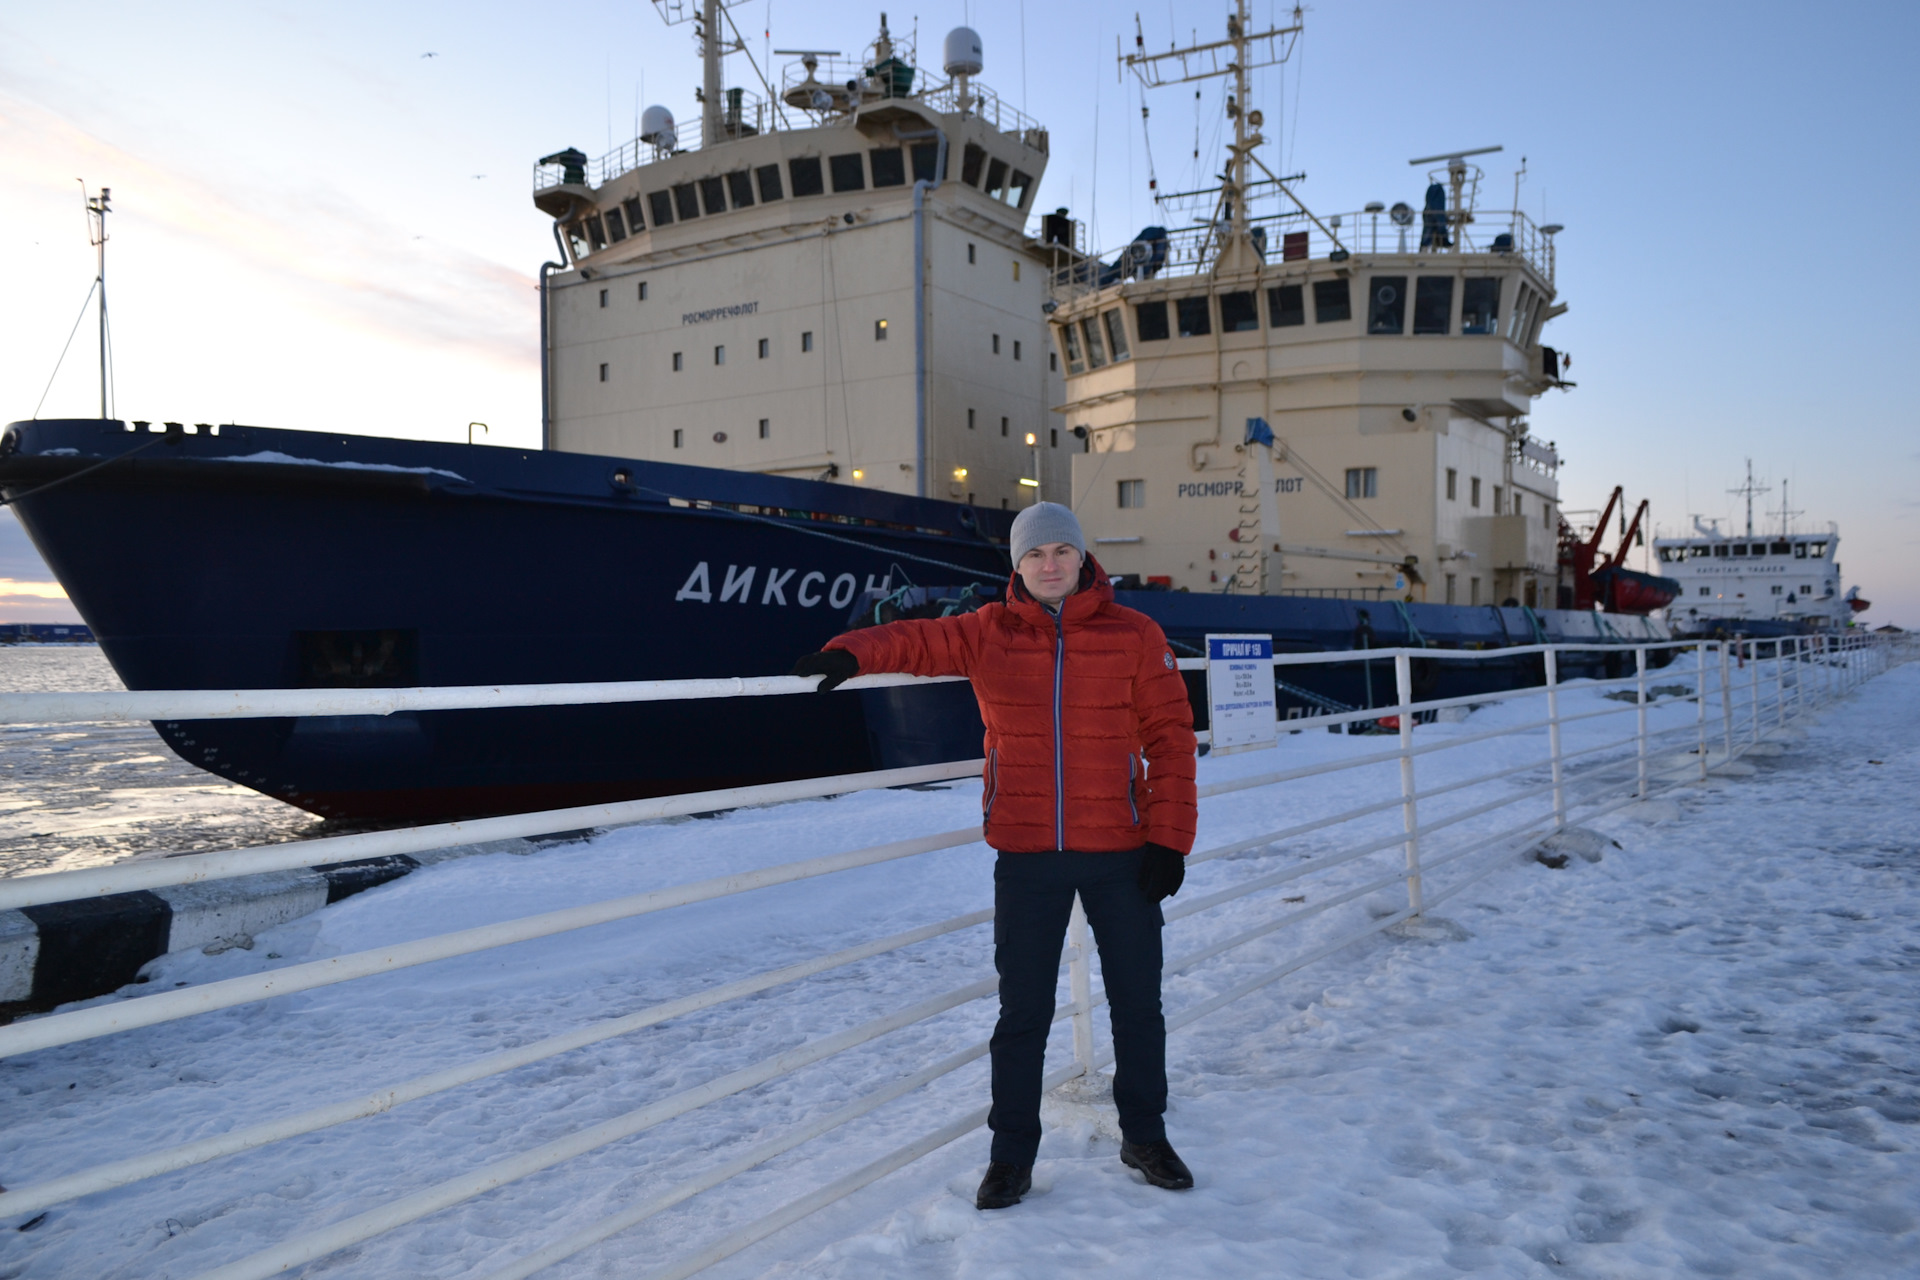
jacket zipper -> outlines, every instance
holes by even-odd
[[[1135,792],[1137,757],[1130,753],[1128,758],[1129,772],[1128,798],[1133,825],[1139,826],[1139,814],[1135,797]]]
[[[992,809],[997,798],[997,747],[989,750],[988,765],[987,795],[983,817],[983,824],[990,822]]]
[[[1053,701],[1054,761],[1056,811],[1056,851],[1064,851],[1063,735],[1061,710],[1064,655],[1064,635],[1062,614],[1057,612],[1054,616],[1056,628],[1056,644]]]

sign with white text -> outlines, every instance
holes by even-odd
[[[1207,639],[1207,672],[1212,754],[1273,746],[1277,740],[1277,716],[1272,641],[1269,635],[1208,634]]]

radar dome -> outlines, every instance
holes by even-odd
[[[676,125],[671,111],[664,106],[654,105],[646,108],[641,119],[641,140],[657,146],[672,148],[677,140]]]
[[[963,26],[954,29],[947,34],[944,43],[944,71],[950,76],[979,74],[983,68],[981,37],[973,29]]]

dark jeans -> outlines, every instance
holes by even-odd
[[[1123,1136],[1136,1143],[1163,1140],[1166,1100],[1165,1027],[1160,1000],[1163,918],[1159,904],[1148,899],[1137,886],[1141,852],[1086,853],[1080,852],[999,853],[995,868],[995,958],[1002,1009],[991,1042],[993,1160],[1025,1166],[1034,1163],[1041,1137],[1040,1108],[1045,1048],[1054,1013],[1060,961],[1074,894],[1079,892],[1096,941],[1112,1019],[1116,1053],[1114,1094]]]

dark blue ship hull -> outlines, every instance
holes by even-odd
[[[571,454],[238,427],[165,435],[106,421],[16,422],[0,438],[0,487],[130,689],[468,685],[776,674],[847,626],[860,601],[905,583],[1005,582],[1007,512],[777,477]],[[190,763],[331,818],[416,820],[551,808],[977,755],[980,731],[967,689],[957,685],[857,694],[411,714],[160,723],[163,738]],[[1133,591],[1122,598],[1158,619],[1179,647],[1197,650],[1206,631],[1269,631],[1280,652],[1425,644],[1488,647],[1550,639],[1603,639],[1593,615]],[[1382,706],[1393,701],[1390,662],[1355,662],[1297,675],[1308,705]],[[1482,664],[1416,663],[1420,691],[1440,696],[1538,681],[1535,657]]]

